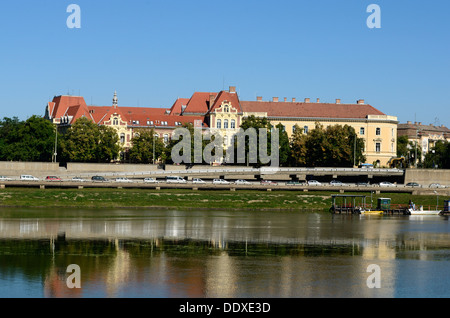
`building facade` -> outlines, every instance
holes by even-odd
[[[196,92],[189,98],[178,98],[170,108],[126,107],[118,105],[117,93],[114,94],[112,106],[87,106],[82,96],[57,96],[46,105],[45,117],[58,125],[70,125],[77,119],[81,117],[89,118],[99,125],[105,125],[113,127],[118,133],[120,141],[124,149],[132,147],[131,140],[138,129],[149,129],[153,128],[160,138],[167,142],[176,128],[188,123],[204,130],[210,129],[214,132],[220,132],[223,138],[225,147],[231,144],[231,139],[239,129],[242,122],[249,116],[266,117],[275,126],[281,122],[290,138],[296,125],[302,128],[305,134],[314,129],[317,122],[325,127],[333,125],[348,125],[354,128],[359,138],[364,139],[365,147],[363,151],[368,163],[375,163],[379,166],[387,166],[389,159],[396,156],[397,144],[397,118],[386,114],[360,100],[353,104],[343,103],[338,99],[333,103],[324,103],[317,99],[314,103],[308,98],[301,102],[297,102],[295,98],[288,102],[286,98],[282,101],[275,97],[268,101],[263,101],[262,97],[257,97],[255,101],[241,101],[236,91],[236,87],[231,86],[228,91],[212,92]]]

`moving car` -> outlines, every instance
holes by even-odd
[[[158,183],[160,182],[155,179],[150,177],[147,177],[146,179],[145,177],[143,182],[146,183]]]
[[[199,178],[193,178],[192,181],[192,183],[198,184],[201,183],[206,183],[206,182]]]
[[[115,182],[128,183],[132,183],[133,181],[127,178],[119,177],[121,178],[117,178],[116,177]]]
[[[442,185],[438,183],[433,183],[429,185],[429,188],[446,188],[446,186],[444,185]]]
[[[0,176],[0,181],[12,181],[12,178],[11,178],[4,176]]]
[[[313,186],[320,186],[321,184],[319,181],[315,180],[311,180],[307,181],[307,184]]]
[[[169,183],[186,183],[186,180],[184,178],[177,176],[167,176],[166,178],[166,182]]]
[[[48,181],[57,181],[61,182],[62,181],[59,177],[53,176],[47,176],[45,180]]]
[[[287,180],[286,185],[300,185],[302,184],[298,181],[296,181],[290,180],[292,181],[288,181]]]
[[[21,175],[20,178],[21,181],[39,181],[39,179],[31,175]]]
[[[222,179],[214,179],[213,182],[213,184],[230,184],[230,182],[226,180]]]
[[[389,182],[383,181],[385,182],[380,182],[379,185],[381,187],[396,187],[396,185],[390,182]]]
[[[330,183],[331,186],[345,186],[345,184],[340,181],[336,180],[332,180]]]
[[[262,180],[261,183],[261,185],[278,185],[278,183],[274,181],[268,180]]]
[[[237,185],[251,185],[251,182],[245,180],[239,179],[241,180],[236,180],[235,183]]]
[[[108,182],[108,180],[102,176],[94,176],[91,178],[92,182]]]
[[[80,178],[82,177],[75,177],[71,179],[71,181],[76,182],[84,182],[87,180]]]
[[[409,186],[414,187],[421,187],[421,185],[415,182],[410,182],[408,183],[404,186],[408,186],[409,188]]]

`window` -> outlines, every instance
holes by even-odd
[[[221,128],[221,120],[219,119],[217,119],[216,127],[219,128]]]
[[[365,129],[366,128],[362,127],[360,129],[360,135],[365,135]]]
[[[118,118],[114,118],[113,121],[113,125],[118,125]]]
[[[304,126],[303,130],[304,128],[304,133],[307,134],[308,134],[308,126]]]
[[[125,135],[123,132],[120,136],[120,141],[123,145],[125,142]]]
[[[168,134],[164,134],[163,138],[164,144],[167,144],[169,142],[169,138]]]
[[[376,135],[381,135],[381,128],[376,128]]]
[[[224,129],[228,129],[228,120],[224,120]]]
[[[381,152],[381,143],[377,142],[375,145],[375,148],[377,149],[375,149],[377,153]]]
[[[296,128],[295,124],[292,128],[292,133],[295,133],[296,129]]]
[[[230,128],[234,129],[235,127],[236,129],[235,125],[235,121],[233,118],[231,121]]]
[[[228,112],[227,113],[229,112],[229,107],[227,106],[224,107],[224,112]]]

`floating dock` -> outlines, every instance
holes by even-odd
[[[392,207],[390,198],[378,198],[377,202],[377,206],[375,210],[368,209],[366,202],[366,196],[362,195],[332,195],[332,205],[329,211],[333,214],[364,214],[387,215],[407,215],[408,211],[407,207]]]

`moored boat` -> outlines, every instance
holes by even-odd
[[[439,210],[423,210],[423,208],[422,206],[419,210],[411,208],[408,209],[409,214],[412,215],[438,215],[442,212]]]

